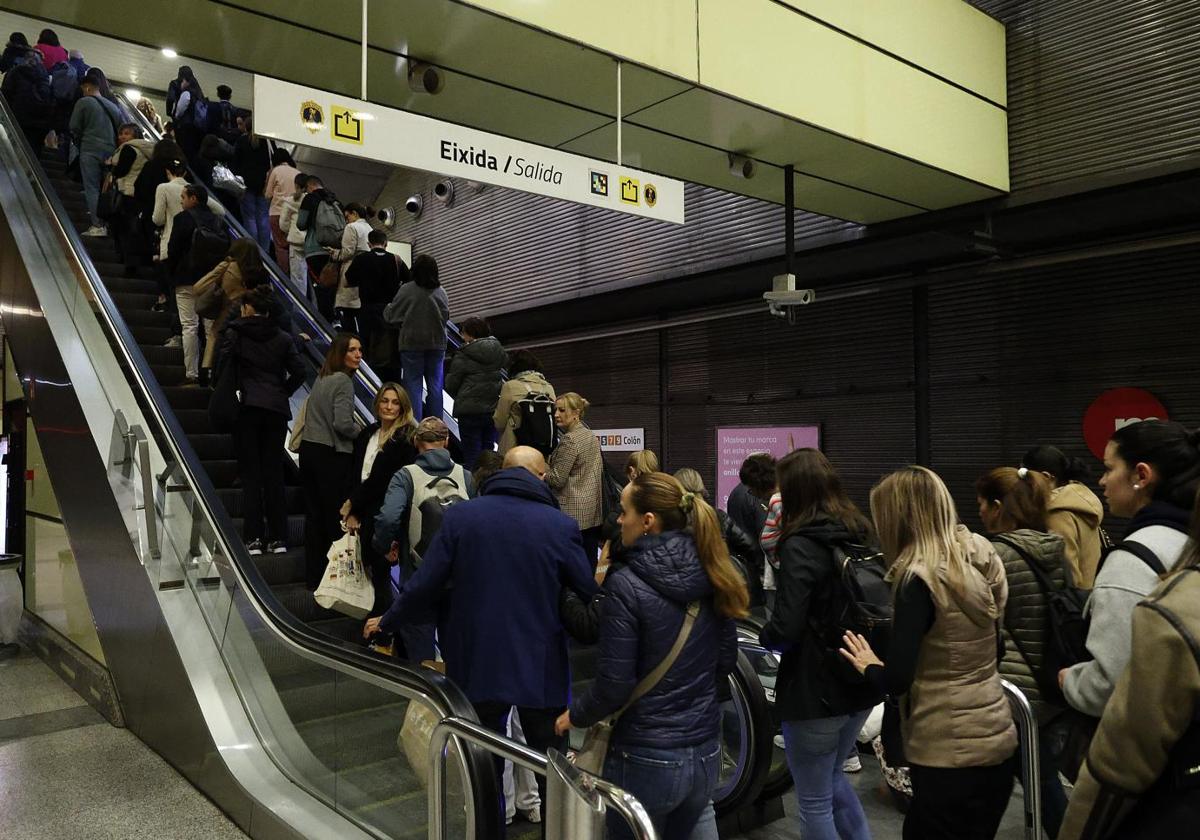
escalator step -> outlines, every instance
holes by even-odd
[[[139,345],[162,345],[172,336],[172,329],[167,325],[170,321],[164,321],[164,326],[153,326],[128,323],[130,331]]]
[[[148,362],[152,365],[164,365],[182,368],[184,363],[183,349],[179,347],[170,347],[159,345],[140,346],[141,351]]]
[[[202,461],[202,465],[207,473],[212,484],[218,488],[233,486],[238,477],[238,466],[236,460],[215,460],[211,461]]]
[[[137,326],[154,327],[168,327],[170,323],[170,315],[165,312],[156,312],[149,309],[144,310],[131,310],[121,314],[129,327]]]
[[[326,718],[331,715],[393,705],[404,698],[372,683],[359,680],[337,680],[327,671],[328,677],[321,681],[289,688],[280,687],[279,697],[289,714],[289,718],[299,724]],[[355,629],[361,631],[362,622],[355,622]],[[390,745],[394,751],[395,745],[394,737]]]
[[[295,548],[284,554],[265,554],[253,558],[263,577],[269,585],[274,586],[303,583],[305,579],[305,564],[303,548]]]
[[[143,293],[133,293],[111,289],[110,292],[119,309],[123,312],[133,310],[149,310],[157,300],[157,292]]]
[[[350,641],[359,644],[363,644],[362,633],[363,621],[345,616],[341,616],[338,618],[315,621],[310,624],[312,628],[334,638]]]
[[[309,623],[324,619],[342,618],[340,614],[320,607],[313,598],[313,593],[308,591],[303,583],[275,586],[271,588],[276,595],[283,606],[300,620]]]
[[[227,460],[235,458],[235,451],[232,436],[228,434],[211,433],[207,434],[188,435],[189,440],[197,454],[203,461],[214,460]]]
[[[285,541],[290,549],[298,549],[304,546],[304,527],[306,517],[302,514],[289,514],[287,524],[287,536]],[[238,534],[242,533],[243,520],[239,517],[234,517],[233,520]],[[227,487],[230,485],[222,485]]]
[[[135,277],[129,278],[123,276],[123,266],[118,264],[94,263],[105,286],[111,294],[119,293],[152,295],[156,298],[160,291],[159,284],[152,280]]]
[[[176,409],[175,413],[185,433],[189,435],[196,434],[212,434],[213,430],[207,408],[202,409]]]
[[[184,410],[207,410],[211,393],[208,389],[182,386],[170,386],[163,389],[172,408],[177,411]]]
[[[151,369],[160,386],[167,387],[172,386],[183,385],[185,381],[185,372],[182,365],[163,365],[151,364]],[[205,391],[206,396],[209,392]]]
[[[218,489],[218,496],[231,517],[239,518],[244,516],[244,494],[240,488]],[[286,511],[290,514],[303,514],[305,510],[303,494],[301,487],[291,486],[284,489]]]

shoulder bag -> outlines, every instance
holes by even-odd
[[[655,669],[648,674],[638,683],[627,702],[616,712],[588,729],[582,748],[577,752],[574,762],[577,768],[597,776],[602,773],[611,738],[617,721],[621,715],[657,686],[677,660],[693,627],[700,608],[698,600],[688,604],[682,625],[671,649]]]

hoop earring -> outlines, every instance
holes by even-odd
[[[1132,489],[1136,491],[1141,489],[1141,485],[1136,483],[1132,485]]]

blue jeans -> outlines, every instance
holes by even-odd
[[[247,190],[241,198],[241,208],[243,225],[252,238],[260,245],[268,256],[272,255],[272,238],[269,220],[269,215],[270,200],[264,196]]]
[[[96,215],[99,194],[104,175],[104,161],[107,156],[92,152],[80,152],[79,157],[80,171],[87,209],[90,215],[92,226],[102,226],[105,224]]]
[[[854,714],[799,721],[784,721],[782,725],[788,765],[794,781],[799,807],[801,834],[805,840],[870,840],[870,831],[861,803],[842,770],[843,763],[854,747],[856,737],[869,713],[869,709]]]
[[[401,349],[402,384],[412,401],[415,419],[419,421],[426,416],[431,416],[441,419],[443,415],[443,366],[445,355],[445,350],[405,350]],[[422,402],[423,387],[428,390]]]
[[[492,450],[496,441],[496,431],[491,414],[483,415],[470,414],[458,416],[459,432],[463,455],[463,465],[469,472],[474,470],[481,452]]]
[[[720,741],[715,738],[698,746],[666,749],[640,746],[613,744],[606,759],[603,777],[635,796],[647,810],[662,840],[716,840],[715,820],[712,816],[711,799],[718,780],[721,761]],[[625,840],[633,836],[623,819],[613,813],[608,820],[608,839]]]

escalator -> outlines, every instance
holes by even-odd
[[[427,707],[427,718],[476,717],[459,688],[432,671],[381,660],[348,641],[360,624],[318,608],[303,586],[302,517],[295,474],[288,481],[289,553],[251,558],[240,540],[242,503],[231,439],[208,426],[206,390],[183,385],[182,350],[163,346],[170,334],[166,314],[150,311],[158,289],[147,273],[124,278],[111,241],[78,236],[87,218],[81,192],[55,157],[38,161],[0,99],[0,312],[6,343],[5,363],[14,373],[38,439],[103,655],[128,726],[216,802],[251,836],[425,838],[428,815],[423,766],[413,767],[397,739],[414,704]],[[490,755],[475,747],[455,751],[450,770],[451,834],[484,839],[501,836]],[[291,302],[300,328],[312,338],[306,354],[312,380],[330,337],[301,301]],[[371,383],[356,381],[360,417],[365,418]]]
[[[95,495],[63,506],[64,520],[109,666],[132,728],[254,836],[425,837],[427,812],[422,768],[414,768],[397,741],[412,703],[424,704],[437,717],[475,718],[469,703],[456,686],[435,673],[375,658],[354,641],[362,624],[318,607],[304,585],[302,503],[297,472],[288,473],[288,554],[249,557],[240,539],[242,498],[231,436],[214,433],[207,416],[208,391],[184,385],[182,349],[164,346],[171,332],[167,314],[151,310],[159,288],[146,271],[126,278],[111,240],[78,236],[88,222],[82,193],[56,157],[35,158],[0,98],[0,196],[8,253],[1,253],[0,319],[35,425],[42,430],[71,428],[71,451],[46,452],[51,481],[66,502],[85,483],[73,471],[88,463],[109,518],[94,516]],[[726,754],[717,804],[720,814],[740,810],[762,793],[771,746],[765,695],[749,661],[743,656],[733,677],[723,726]],[[500,837],[489,755],[474,747],[457,753],[451,769],[452,837]],[[296,333],[303,333],[310,385],[333,336],[328,326],[264,253],[276,294],[291,308]],[[356,412],[364,423],[379,381],[366,366],[355,378]],[[131,615],[142,616],[155,644],[149,654],[130,632]],[[588,655],[572,656],[580,678],[588,679]],[[67,385],[66,403],[44,384]],[[451,399],[446,398],[446,422],[456,434]],[[121,575],[111,569],[117,554],[125,558]],[[171,701],[168,709],[149,702],[155,696]],[[180,745],[181,728],[194,736]],[[231,221],[233,236],[246,233]]]

